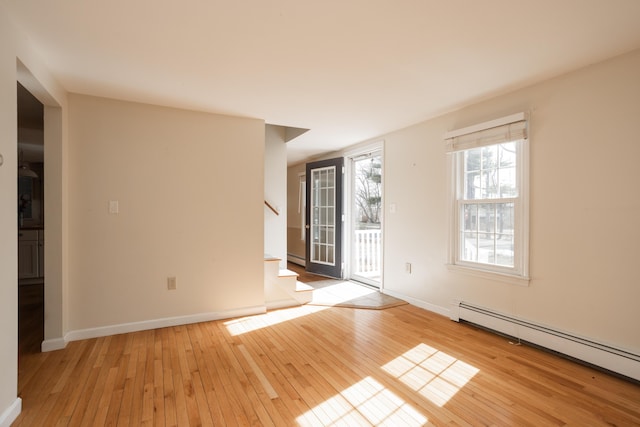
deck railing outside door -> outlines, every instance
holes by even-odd
[[[355,230],[355,257],[354,274],[360,275],[366,277],[375,277],[380,276],[381,268],[382,234],[380,229],[373,229],[369,230]]]

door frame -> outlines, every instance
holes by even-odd
[[[62,92],[50,91],[50,85],[46,87],[17,57],[16,64],[16,80],[44,105],[44,162],[46,166],[43,173],[44,185],[44,216],[46,220],[45,232],[44,265],[46,286],[44,292],[44,302],[46,313],[44,324],[44,340],[41,345],[42,353],[64,348],[66,344],[63,337],[67,323],[67,316],[64,310],[67,304],[67,249],[68,244],[67,209],[67,173],[63,165],[67,160],[66,148],[68,141],[66,119],[67,105],[59,102]],[[17,212],[17,199],[14,199],[15,211]],[[17,141],[15,146],[17,154]]]

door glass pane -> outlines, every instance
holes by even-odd
[[[382,228],[382,154],[373,152],[371,155],[353,160],[353,208],[352,263],[351,269],[352,273],[357,279],[376,286],[380,285],[381,278]]]
[[[315,169],[311,171],[313,177],[311,190],[312,194],[311,218],[312,236],[314,236],[314,242],[318,243],[311,246],[311,251],[310,258],[312,262],[329,265],[335,265],[335,253],[334,249],[335,241],[334,217],[335,211],[335,165],[330,167]]]

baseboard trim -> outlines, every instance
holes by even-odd
[[[58,350],[63,349],[66,347],[67,343],[64,338],[56,338],[54,339],[44,340],[41,345],[41,350],[42,352],[46,352]]]
[[[80,340],[140,331],[211,321],[227,319],[231,318],[258,314],[262,314],[266,312],[266,307],[265,305],[216,312],[212,312],[158,319],[92,328],[83,329],[71,331],[65,334],[64,341],[68,342]]]
[[[439,314],[446,317],[450,317],[450,310],[434,304],[428,303],[418,299],[411,297],[405,295],[385,288],[384,290],[381,290],[382,293],[405,301],[412,305],[416,306],[425,310]]]
[[[14,402],[0,414],[0,427],[10,427],[11,425],[17,418],[20,415],[22,407],[22,401],[19,397],[14,400]]]
[[[286,298],[288,299],[284,299],[275,301],[268,302],[266,305],[267,310],[272,310],[285,308],[296,307],[301,305],[299,302],[291,298]]]
[[[292,254],[287,253],[287,261],[298,265],[304,267],[306,266],[306,262],[305,258]]]

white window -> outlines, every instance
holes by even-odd
[[[473,272],[488,273],[495,277],[521,284],[528,283],[528,157],[527,123],[524,112],[478,125],[450,132],[446,136],[447,150],[451,167],[451,189],[450,266]]]

